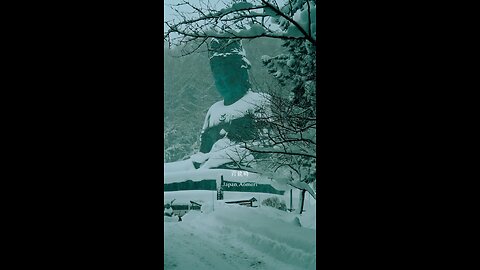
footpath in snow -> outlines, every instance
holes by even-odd
[[[295,214],[282,211],[268,207],[251,208],[237,205],[227,205],[217,200],[213,212],[211,208],[201,213],[197,211],[191,211],[184,216],[182,222],[164,222],[164,269],[195,270],[210,269],[214,270],[245,269],[288,269],[297,270],[315,269],[316,261],[316,251],[315,240],[316,236],[315,221],[314,211],[311,212],[310,217],[302,217],[305,223],[309,222],[310,228],[300,226]]]

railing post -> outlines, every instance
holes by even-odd
[[[293,208],[292,205],[293,207],[292,202],[292,189],[290,189],[290,212],[291,212]]]
[[[217,187],[217,200],[223,200],[223,193],[222,189],[223,179],[223,175],[221,175],[221,180],[220,185],[221,186]]]

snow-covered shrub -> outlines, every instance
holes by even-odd
[[[271,207],[284,211],[288,210],[287,209],[286,204],[284,200],[280,200],[279,198],[274,196],[275,197],[270,197],[262,201],[262,205]]]

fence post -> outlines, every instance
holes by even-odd
[[[292,189],[290,189],[290,212],[291,212],[293,208],[292,205]]]
[[[223,175],[221,175],[221,182],[219,187],[217,187],[217,200],[223,200],[223,193],[222,189],[223,179]]]

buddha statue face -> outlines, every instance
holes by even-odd
[[[250,84],[248,76],[248,68],[250,67],[250,63],[246,60],[244,51],[239,41],[230,42],[229,40],[222,41],[214,40],[211,44],[211,52],[210,63],[211,69],[217,90],[222,96],[224,99],[224,104],[229,105],[237,101],[244,96],[250,87]]]

